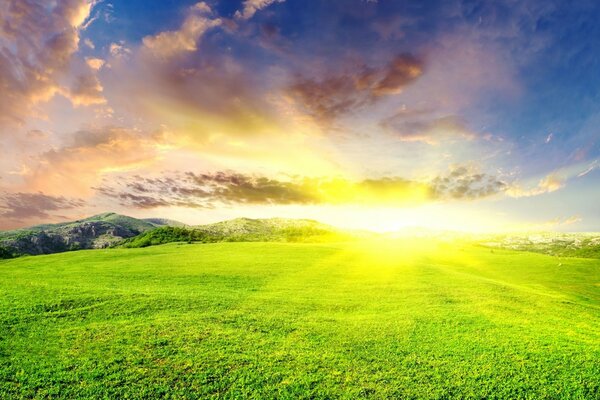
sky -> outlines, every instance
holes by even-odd
[[[600,5],[597,1],[477,0],[240,0],[177,1],[173,0],[1,0],[0,11],[0,229],[12,229],[41,223],[66,221],[110,211],[137,217],[163,217],[197,225],[237,217],[264,218],[274,217],[309,218],[342,227],[388,231],[411,227],[480,232],[527,230],[600,231]]]

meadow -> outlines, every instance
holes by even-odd
[[[541,254],[486,248],[463,243],[423,240],[379,240],[347,243],[256,243],[172,244],[132,249],[88,250],[0,261],[0,398],[351,398],[447,399],[451,398],[600,399],[600,259],[560,258]]]

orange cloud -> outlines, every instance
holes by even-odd
[[[75,106],[84,105],[82,106],[101,104],[106,104],[106,99],[102,96],[103,88],[98,78],[94,74],[89,73],[78,76],[72,88],[65,94]]]
[[[281,3],[286,0],[245,0],[243,3],[243,9],[240,11],[236,11],[235,18],[242,19],[246,20],[252,18],[256,12],[276,2]]]
[[[101,179],[103,175],[111,172],[132,170],[156,162],[160,154],[160,148],[164,143],[164,138],[161,134],[149,135],[131,129],[115,128],[108,128],[94,130],[80,131],[71,136],[70,142],[62,147],[49,150],[39,155],[24,177],[28,191],[41,191],[48,194],[74,195],[81,196],[92,193],[91,187]]]
[[[191,14],[187,16],[179,30],[161,32],[153,36],[147,36],[143,38],[144,47],[154,55],[161,58],[168,58],[181,53],[197,51],[197,43],[204,33],[209,29],[220,25],[221,21],[219,18],[213,19],[209,17],[212,12],[209,6],[205,3],[201,2],[189,8]]]
[[[36,104],[48,100],[57,93],[64,92],[59,83],[61,76],[67,72],[71,58],[78,48],[79,31],[86,20],[94,3],[92,1],[70,0],[55,3],[33,2],[17,0],[7,0],[0,4],[3,26],[0,30],[0,92],[4,93],[0,101],[0,125],[13,124],[21,124],[27,116],[31,115]]]
[[[104,65],[105,61],[99,58],[89,57],[85,59],[87,65],[93,70],[97,70],[101,69]]]

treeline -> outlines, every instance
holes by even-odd
[[[562,257],[594,258],[600,258],[600,245],[587,243],[585,242],[580,247],[576,247],[559,244],[554,244],[550,246],[540,248],[540,247],[534,245],[526,246],[522,246],[517,250],[522,250],[545,254]]]
[[[15,257],[15,256],[11,250],[7,248],[0,246],[0,259],[7,259]]]
[[[153,245],[157,245],[174,242],[207,242],[211,238],[202,232],[192,229],[177,227],[161,227],[141,234],[135,237],[124,240],[120,245],[121,247],[134,248],[145,247]]]

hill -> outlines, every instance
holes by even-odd
[[[479,240],[482,245],[489,247],[534,252],[555,256],[562,257],[600,258],[600,233],[579,233],[539,232],[535,233],[506,235],[495,235],[485,238]]]
[[[263,398],[324,399],[328,398],[471,399],[595,399],[600,397],[600,290],[600,267],[597,260],[572,258],[559,260],[546,255],[447,243],[404,240],[344,243],[260,243],[172,244],[136,249],[111,249],[73,252],[0,261],[0,398],[128,398],[132,399]]]
[[[48,254],[81,249],[94,249],[118,246],[135,248],[174,242],[200,242],[204,243],[250,241],[293,242],[310,241],[314,242],[349,239],[352,234],[312,220],[275,218],[267,219],[258,219],[240,218],[206,225],[190,226],[174,220],[158,218],[138,219],[113,213],[104,213],[86,219],[58,224],[47,224],[11,231],[0,232],[0,258],[10,258],[22,255],[31,255]]]
[[[345,232],[328,225],[312,220],[302,219],[287,219],[281,218],[259,219],[239,218],[231,220],[210,224],[191,227],[163,227],[151,230],[122,242],[123,247],[134,248],[176,242],[199,242],[204,243],[227,242],[313,242],[339,240],[350,238],[350,233]]]
[[[14,256],[47,254],[73,250],[99,248],[105,248],[120,242],[124,239],[136,236],[151,229],[171,223],[167,220],[142,220],[114,213],[104,213],[84,219],[70,222],[55,224],[45,224],[17,230],[0,232],[0,258],[9,258]]]
[[[261,219],[239,218],[211,224],[191,226],[170,219],[158,218],[138,219],[114,213],[104,213],[85,219],[58,224],[45,224],[17,230],[0,232],[0,259],[26,255],[48,254],[73,250],[118,247],[137,248],[176,242],[196,242],[205,243],[228,242],[308,242],[361,241],[382,238],[418,238],[436,241],[447,241],[455,243],[467,241],[492,248],[534,252],[563,257],[600,258],[600,233],[572,233],[544,232],[531,234],[475,235],[453,232],[442,232],[414,229],[385,234],[379,234],[367,231],[351,231],[339,229],[313,220],[277,218]]]

